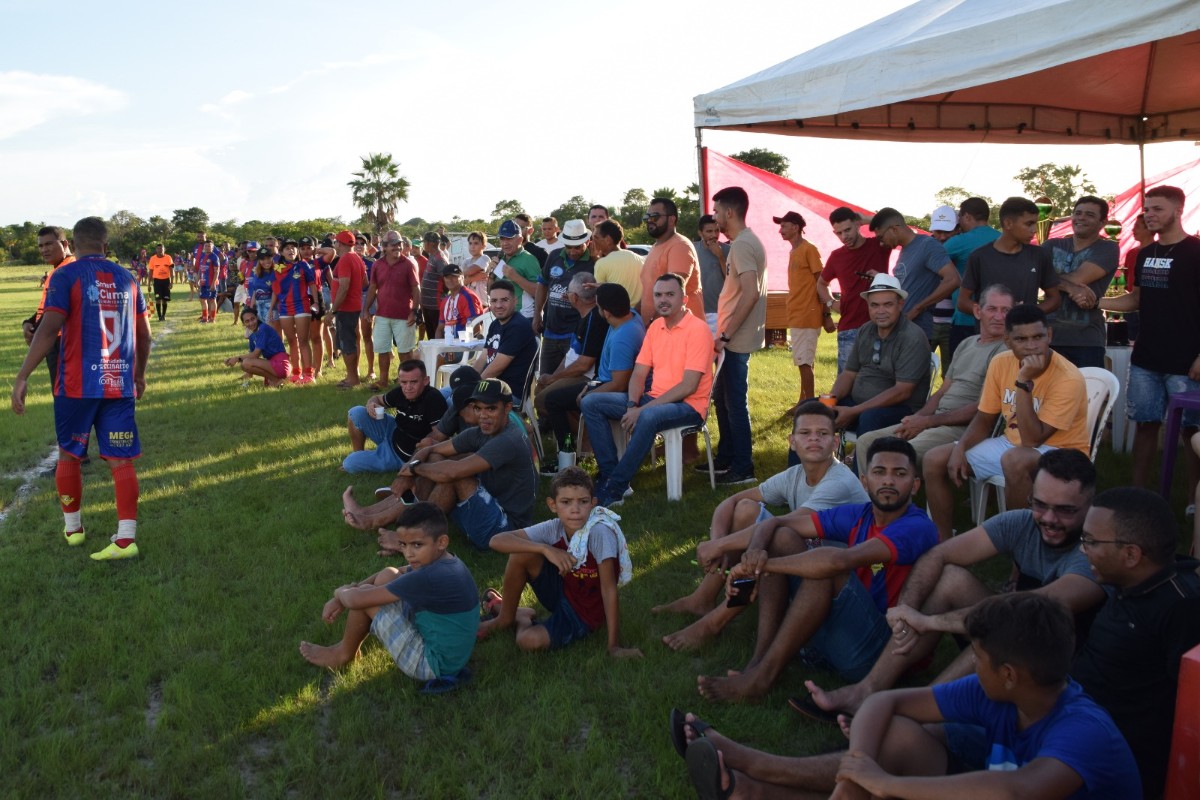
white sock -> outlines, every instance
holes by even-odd
[[[132,540],[136,538],[136,532],[137,520],[118,520],[118,530],[116,536],[117,539],[128,539]]]
[[[64,512],[64,522],[65,530],[71,532],[77,531],[82,529],[81,516],[81,511],[74,512]]]

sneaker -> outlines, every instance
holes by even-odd
[[[297,384],[301,381],[301,375],[293,373],[289,376],[288,380],[290,383]]]
[[[91,554],[91,559],[98,561],[117,560],[133,558],[139,555],[138,548],[136,542],[132,542],[124,548],[119,547],[114,541],[100,551]]]
[[[69,546],[78,546],[83,544],[86,537],[85,530],[81,528],[78,531],[70,532],[64,530],[64,534],[66,541]]]
[[[312,375],[308,375],[300,378],[297,383],[301,385],[306,385],[315,383],[315,379]]]
[[[756,483],[757,479],[753,473],[740,474],[728,470],[716,476],[716,483],[720,485],[731,485]]]
[[[694,472],[706,474],[705,475],[709,474],[709,470],[707,460],[701,460],[694,464],[692,468]],[[713,474],[719,476],[729,472],[729,467],[714,463],[713,468]]]
[[[375,488],[374,495],[377,500],[382,500],[392,495],[392,491],[390,486]]]
[[[622,505],[624,502],[624,496],[620,497],[615,497],[602,493],[597,495],[597,505],[610,509]]]

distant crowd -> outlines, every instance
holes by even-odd
[[[839,207],[826,220],[843,245],[821,257],[799,211],[781,210],[777,234],[790,244],[786,322],[798,381],[784,472],[759,480],[753,447],[768,421],[750,408],[750,358],[765,345],[767,256],[759,235],[745,224],[751,197],[739,186],[717,191],[693,241],[676,230],[678,210],[671,198],[653,198],[642,218],[654,243],[644,255],[626,245],[624,228],[599,206],[577,221],[518,217],[502,222],[494,254],[484,233],[469,233],[466,253],[453,254],[446,233],[338,232],[220,247],[201,233],[183,265],[204,325],[227,313],[246,338],[245,351],[224,362],[268,386],[315,383],[340,359],[346,371],[336,387],[371,391],[348,409],[345,471],[389,477],[365,504],[348,488],[342,498],[344,521],[377,537],[380,556],[406,562],[336,588],[321,614],[328,623],[346,614],[343,636],[334,645],[299,644],[302,657],[326,668],[348,664],[372,632],[426,694],[454,691],[469,681],[476,643],[510,628],[522,650],[558,649],[603,630],[612,657],[642,656],[621,639],[619,589],[636,574],[616,510],[634,493],[658,436],[683,440],[674,457],[718,485],[742,487],[714,507],[709,538],[697,545],[700,583],[651,611],[694,617],[661,642],[677,652],[704,647],[748,608],[757,608],[756,640],[744,666],[697,680],[698,693],[715,703],[758,700],[797,662],[837,674],[844,685],[827,689],[810,680],[788,706],[810,719],[842,728],[847,751],[793,758],[755,750],[691,714],[671,708],[666,729],[700,797],[817,796],[1159,797],[1164,791],[1181,657],[1200,642],[1200,562],[1180,553],[1175,510],[1149,486],[1170,398],[1200,389],[1200,243],[1180,226],[1184,194],[1172,186],[1150,189],[1133,232],[1141,246],[1121,262],[1103,198],[1082,196],[1071,210],[1072,235],[1045,240],[1045,210],[1027,198],[1008,198],[991,228],[989,204],[978,197],[934,210],[928,236],[885,207],[868,220]],[[87,217],[72,232],[43,228],[38,241],[51,271],[39,310],[24,325],[30,349],[13,386],[13,409],[22,414],[28,378],[42,360],[51,368],[60,454],[55,478],[69,546],[83,543],[80,468],[94,430],[113,475],[119,529],[95,560],[137,557],[136,400],[145,388],[150,313],[165,320],[179,263],[159,246],[144,262],[156,306],[150,310],[133,272],[108,262],[103,221]],[[1132,484],[1097,490],[1095,459],[1108,409],[1121,387],[1135,431]],[[463,544],[506,556],[502,585],[483,591],[449,546],[458,531]],[[1128,376],[1108,370],[1108,313],[1126,315],[1134,341]],[[943,633],[954,637],[960,651],[929,688],[893,688],[930,663]],[[1180,426],[1191,501],[1200,475],[1200,415],[1188,410]],[[814,369],[821,334],[837,334],[837,379],[821,393]],[[970,569],[999,554],[1012,562],[1011,580],[997,593]],[[718,444],[703,459],[695,441],[714,409]],[[551,519],[534,523],[541,473]],[[970,526],[954,528],[963,499],[973,508]],[[997,491],[999,514],[986,515],[988,487]],[[529,586],[541,610],[518,603]]]

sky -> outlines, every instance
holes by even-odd
[[[398,219],[489,218],[498,200],[516,199],[532,214],[545,214],[573,196],[617,206],[628,189],[683,188],[697,180],[692,99],[799,54],[908,5],[908,0],[864,0],[851,4],[790,0],[576,3],[406,2],[210,2],[204,5],[159,2],[55,3],[52,16],[41,0],[0,0],[7,36],[0,63],[0,225],[24,221],[69,225],[89,213],[107,217],[124,208],[144,218],[198,205],[214,220],[293,220],[323,217],[358,218],[346,183],[368,153],[390,152],[412,186]],[[918,217],[932,210],[936,191],[952,184],[998,199],[1021,192],[1012,178],[1021,168],[1048,162],[1080,164],[1102,193],[1118,193],[1138,181],[1137,148],[1116,146],[911,145],[705,131],[704,144],[726,154],[761,146],[787,155],[792,180],[871,209],[889,205]],[[1193,144],[1148,146],[1147,176],[1200,156]]]

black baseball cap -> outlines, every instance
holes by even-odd
[[[475,384],[479,382],[481,378],[479,373],[474,367],[467,365],[463,365],[453,371],[449,379],[449,386],[453,390],[465,385],[473,389]]]
[[[443,277],[451,275],[457,275],[461,276],[463,274],[461,268],[456,264],[448,264],[442,271]]]
[[[493,378],[480,381],[475,384],[473,392],[469,399],[488,403],[512,403],[512,391],[508,384],[502,380]]]

